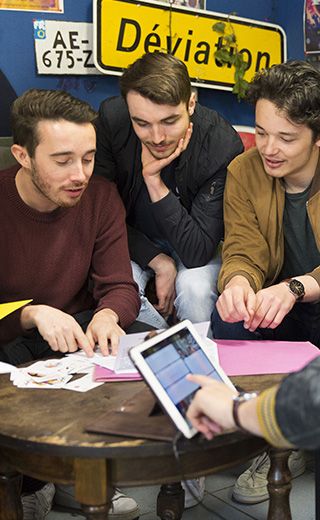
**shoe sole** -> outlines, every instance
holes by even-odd
[[[125,512],[118,514],[112,513],[108,515],[108,519],[115,520],[138,520],[140,516],[140,510],[138,506],[136,509],[126,513]],[[84,515],[82,509],[57,504],[53,504],[52,510],[59,512],[69,513],[72,514],[80,514]]]
[[[269,500],[269,494],[258,497],[260,498],[254,497],[248,497],[238,496],[234,493],[232,493],[232,500],[238,503],[250,505],[256,504]]]
[[[232,498],[235,502],[245,504],[256,504],[269,500],[269,494],[262,495],[258,496],[259,497],[255,496],[249,497],[251,496],[237,495],[237,491],[233,491],[232,496]],[[296,471],[294,476],[292,476],[292,480],[302,475],[306,470],[306,466],[302,466],[299,470]]]

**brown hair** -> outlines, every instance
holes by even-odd
[[[175,106],[183,102],[188,104],[191,94],[191,84],[186,65],[180,60],[169,54],[158,52],[147,53],[128,67],[120,79],[120,88],[122,96],[126,99],[128,92],[132,90],[136,91],[142,96],[158,104],[166,104]]]
[[[274,65],[271,68],[260,71],[256,74],[249,86],[247,94],[247,100],[255,105],[259,99],[266,99],[272,102],[279,110],[284,112],[291,121],[297,124],[304,124],[312,130],[314,139],[318,138],[320,134],[320,71],[310,64],[304,61],[296,60],[291,60],[286,63]]]
[[[96,117],[96,113],[89,104],[72,96],[67,92],[59,90],[30,89],[16,99],[13,104],[11,110],[11,119],[13,138],[13,143],[26,147],[30,157],[34,156],[35,149],[39,143],[39,138],[37,130],[37,124],[42,120],[65,120],[79,124],[88,123],[92,123]]]

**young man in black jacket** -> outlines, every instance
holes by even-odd
[[[197,105],[186,66],[175,57],[164,53],[148,53],[131,65],[124,73],[120,81],[122,97],[107,99],[101,104],[97,123],[97,150],[94,171],[116,182],[127,212],[128,238],[134,278],[139,287],[141,302],[139,319],[157,328],[167,328],[165,318],[172,313],[174,306],[179,320],[187,318],[194,322],[208,321],[217,297],[216,283],[220,266],[219,244],[223,236],[223,223],[222,202],[227,166],[232,159],[243,150],[240,138],[230,125],[216,112]],[[145,296],[145,289],[148,281],[154,274],[157,302],[154,307]],[[204,491],[204,478],[188,482],[196,496],[202,499]],[[189,507],[196,504],[192,496],[187,492],[184,506]]]
[[[220,264],[218,247],[223,235],[223,223],[222,202],[227,167],[230,161],[243,150],[242,143],[234,129],[216,112],[196,103],[195,94],[191,92],[191,86],[186,65],[171,55],[159,52],[146,54],[131,65],[124,73],[120,80],[122,97],[107,99],[101,104],[97,124],[97,148],[95,172],[113,180],[117,185],[127,211],[129,245],[134,277],[139,286],[142,303],[139,319],[156,327],[167,327],[165,319],[175,308],[178,319],[189,319],[194,322],[209,320],[217,297],[216,283]],[[158,303],[153,307],[145,296],[145,288],[148,281],[154,274]]]

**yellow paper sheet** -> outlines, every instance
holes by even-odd
[[[0,304],[0,320],[2,319],[9,314],[29,303],[33,300],[31,299],[27,300],[24,300]]]

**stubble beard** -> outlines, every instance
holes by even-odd
[[[31,178],[33,185],[38,193],[54,204],[55,204],[59,207],[64,208],[69,208],[73,207],[78,204],[81,198],[75,199],[68,201],[66,201],[58,197],[53,196],[50,192],[50,187],[40,176],[33,162],[32,164],[31,169]]]

